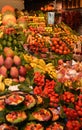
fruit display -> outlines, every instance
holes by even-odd
[[[66,24],[62,22],[62,23],[56,25],[54,29],[54,30],[56,33],[56,35],[60,35],[61,39],[67,43],[68,43],[68,45],[72,48],[74,48],[74,44],[76,44],[79,40],[79,36],[78,35],[80,34],[78,34],[67,25]]]
[[[24,76],[25,76],[27,71],[25,66],[23,64],[22,66],[22,61],[20,57],[21,56],[16,55],[12,49],[8,47],[5,47],[3,51],[4,51],[4,56],[3,54],[1,55],[0,56],[0,63],[1,61],[0,70],[0,74],[6,78],[10,77],[14,79],[14,78],[18,78],[19,76],[19,75],[23,77]],[[19,69],[18,71],[18,67],[19,65]],[[23,70],[25,71],[22,71]],[[8,76],[9,75],[11,76]]]
[[[49,104],[47,102],[47,99],[42,97],[43,101],[44,99],[45,101],[42,106],[39,106],[37,103],[37,106],[32,107],[31,108],[29,103],[27,107],[25,103],[26,101],[26,95],[30,95],[35,97],[33,97],[36,103],[37,99],[35,94],[32,95],[32,94],[19,91],[14,91],[10,93],[5,96],[4,94],[4,105],[6,105],[3,115],[4,115],[4,119],[1,118],[0,121],[0,126],[1,130],[3,126],[4,129],[6,129],[8,128],[10,130],[11,127],[11,130],[15,130],[13,129],[20,130],[18,129],[24,130],[22,129],[27,130],[28,128],[30,129],[32,128],[40,130],[40,129],[43,130],[46,128],[46,124],[48,128],[52,123],[54,120],[50,120],[53,118],[53,114],[54,111],[54,114],[55,121],[59,119],[60,117],[59,110],[58,111],[55,107],[55,112],[53,107],[52,106],[49,110]],[[9,107],[10,102],[9,99],[10,98],[13,98],[14,95],[17,99],[16,94],[17,95],[20,95],[20,93],[23,98],[24,96],[23,100],[24,99],[23,103],[21,107],[20,108],[19,103],[14,103],[17,105],[13,105],[13,106],[12,108],[10,104],[10,109],[8,106],[7,108],[7,104]],[[12,105],[14,102],[13,100],[17,100],[16,99],[12,99],[11,102]],[[57,114],[58,112],[59,116],[58,118],[55,117],[57,117],[56,112]],[[45,103],[47,103],[47,106],[46,108]],[[17,107],[15,109],[15,106],[19,106]],[[1,114],[3,112],[1,111],[0,111]],[[62,127],[63,129],[63,124]],[[8,96],[9,98],[7,98]],[[28,108],[29,106],[29,110]],[[52,109],[53,111],[52,113]]]
[[[74,31],[68,26],[62,22],[58,24],[54,25],[54,27],[46,26],[45,20],[43,15],[41,16],[29,16],[21,12],[21,13],[15,15],[15,11],[13,7],[9,6],[5,6],[1,11],[1,15],[0,36],[0,130],[6,130],[4,129],[13,130],[59,130],[57,129],[64,130],[78,130],[82,129],[82,64],[81,60],[75,60],[73,56],[76,49],[81,51],[79,54],[82,55],[82,37]],[[8,17],[10,22],[5,21]]]
[[[46,64],[44,60],[43,59],[39,59],[35,57],[30,56],[26,54],[25,56],[24,54],[24,58],[28,64],[30,61],[30,65],[33,69],[34,67],[34,70],[38,70],[37,69],[41,71],[41,72],[45,74],[48,73],[51,78],[56,79],[56,75],[57,77],[56,73],[55,66],[51,63]]]
[[[18,29],[11,27],[6,27],[8,28],[3,28],[1,32],[0,42],[1,40],[0,45],[0,51],[3,51],[4,47],[12,47],[13,50],[18,51],[23,51],[23,45],[26,41],[26,37],[24,32],[21,30],[22,31],[17,31]]]
[[[28,26],[32,26],[36,27],[40,25],[41,25],[45,26],[45,18],[41,16],[42,17],[32,16],[28,16]]]

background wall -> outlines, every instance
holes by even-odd
[[[10,5],[14,7],[15,8],[19,9],[20,10],[24,9],[24,5],[23,0],[0,0],[0,11],[1,9],[4,5]]]

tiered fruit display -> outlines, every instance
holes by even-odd
[[[54,30],[57,36],[58,35],[59,35],[63,41],[67,43],[70,47],[74,49],[74,45],[79,41],[79,37],[77,33],[75,32],[68,26],[62,22],[62,23],[56,25],[54,29]]]
[[[4,26],[2,22],[0,36],[0,115],[1,113],[0,120],[0,130],[6,129],[13,130],[32,130],[30,129],[39,130],[58,130],[56,129],[65,130],[74,130],[72,129],[78,130],[82,129],[82,111],[81,113],[82,101],[82,63],[78,62],[72,61],[72,56],[73,50],[75,45],[79,39],[78,35],[73,32],[68,26],[63,23],[56,25],[54,28],[50,27],[40,27],[42,26],[35,27],[28,25],[23,26],[19,26],[20,22],[13,25],[9,23]],[[12,8],[9,8],[10,10],[12,13]],[[70,60],[71,58],[71,61],[67,61]],[[8,7],[7,10],[8,12]]]

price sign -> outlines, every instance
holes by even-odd
[[[50,25],[54,25],[55,19],[55,12],[48,12],[48,24]]]

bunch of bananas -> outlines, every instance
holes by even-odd
[[[44,60],[36,58],[36,57],[31,56],[27,54],[25,56],[24,54],[24,59],[25,59],[27,63],[29,63],[32,68],[37,69],[35,68],[39,69],[42,73],[45,73],[45,68],[46,64],[45,64]]]
[[[58,77],[57,76],[55,68],[52,63],[48,63],[47,65],[43,59],[39,59],[35,57],[31,56],[30,57],[27,53],[25,56],[24,54],[24,60],[25,58],[26,62],[30,64],[32,68],[36,69],[36,68],[40,70],[40,72],[45,73],[43,74],[48,73],[50,77],[54,79]]]
[[[46,67],[46,71],[52,79],[56,79],[57,77],[57,75],[56,71],[55,66],[54,67],[52,63],[48,63],[48,65],[47,63],[45,69]]]

